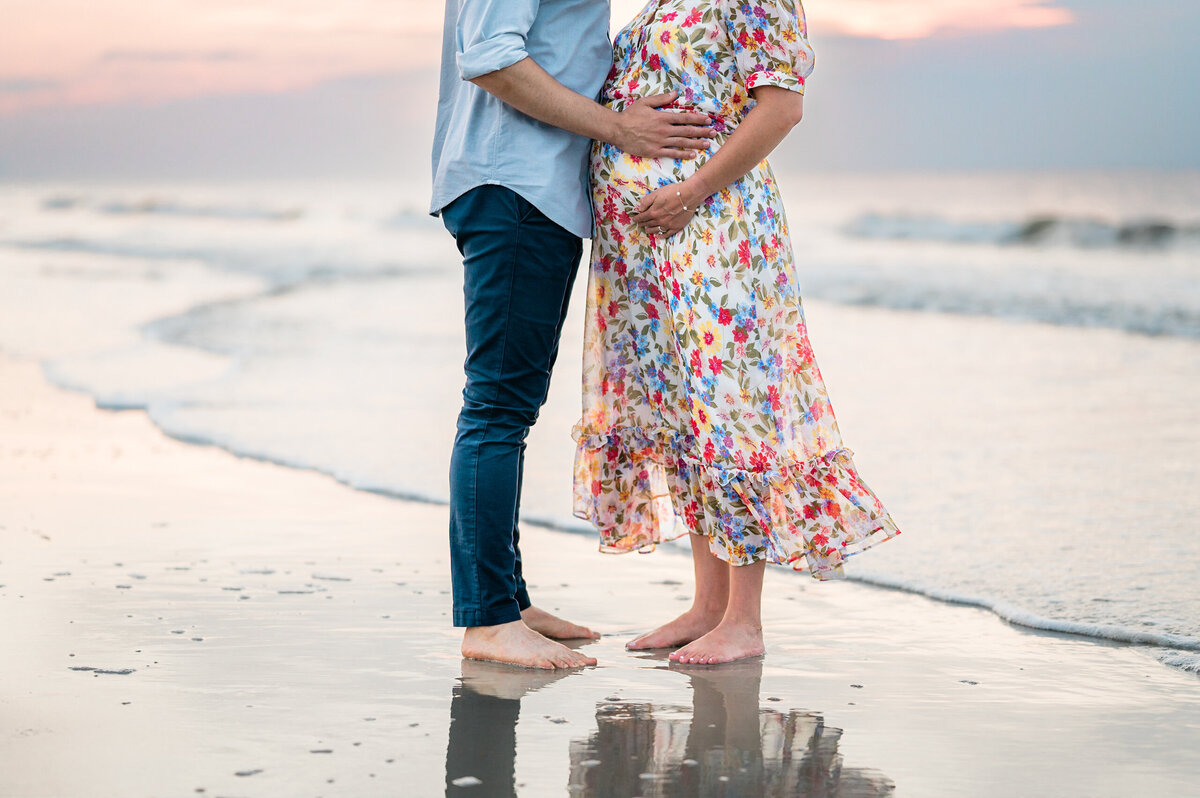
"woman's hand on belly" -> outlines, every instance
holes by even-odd
[[[688,225],[702,203],[711,193],[697,174],[680,182],[667,184],[644,195],[630,217],[633,222],[652,234],[667,236],[673,235],[683,230]]]

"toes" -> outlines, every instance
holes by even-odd
[[[596,658],[588,656],[580,652],[572,651],[572,660],[574,665],[582,667],[582,666],[595,665],[597,662]]]

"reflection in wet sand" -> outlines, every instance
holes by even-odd
[[[590,798],[876,798],[893,795],[894,783],[878,771],[843,767],[838,745],[842,730],[826,726],[821,714],[760,708],[761,658],[719,667],[670,668],[691,681],[693,706],[607,698],[596,706],[596,729],[587,738],[571,740],[565,794]],[[446,797],[516,798],[516,731],[522,697],[569,675],[572,671],[540,671],[463,659],[461,681],[453,690],[446,762]]]
[[[693,691],[693,707],[607,700],[596,707],[597,730],[586,739],[571,742],[570,793],[588,798],[702,798],[706,797],[771,798],[796,795],[811,798],[891,796],[895,784],[877,771],[843,768],[837,744],[843,731],[825,725],[817,713],[761,709],[759,704],[762,658],[720,667],[679,669],[690,678]]]
[[[515,783],[516,731],[521,698],[566,676],[573,671],[528,669],[466,659],[462,660],[462,678],[453,690],[446,762],[446,798],[465,796],[496,798],[513,798],[517,795]]]

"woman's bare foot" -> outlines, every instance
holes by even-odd
[[[668,659],[683,664],[713,664],[727,662],[763,654],[765,650],[761,627],[750,623],[723,620],[716,628],[670,655]]]
[[[586,656],[548,638],[530,628],[523,620],[492,626],[466,628],[461,651],[464,658],[500,662],[534,668],[572,668],[596,664],[596,659]]]
[[[522,619],[528,627],[548,638],[561,640],[566,639],[596,639],[601,636],[587,627],[569,622],[537,607],[531,606],[521,613]]]
[[[722,619],[723,609],[710,612],[693,607],[673,620],[628,642],[626,648],[632,650],[641,650],[674,647],[690,643],[716,628]]]

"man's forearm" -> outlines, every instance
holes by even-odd
[[[523,113],[540,121],[585,137],[612,143],[618,139],[619,114],[562,85],[532,59],[528,57],[508,67],[474,78],[471,82]]]

